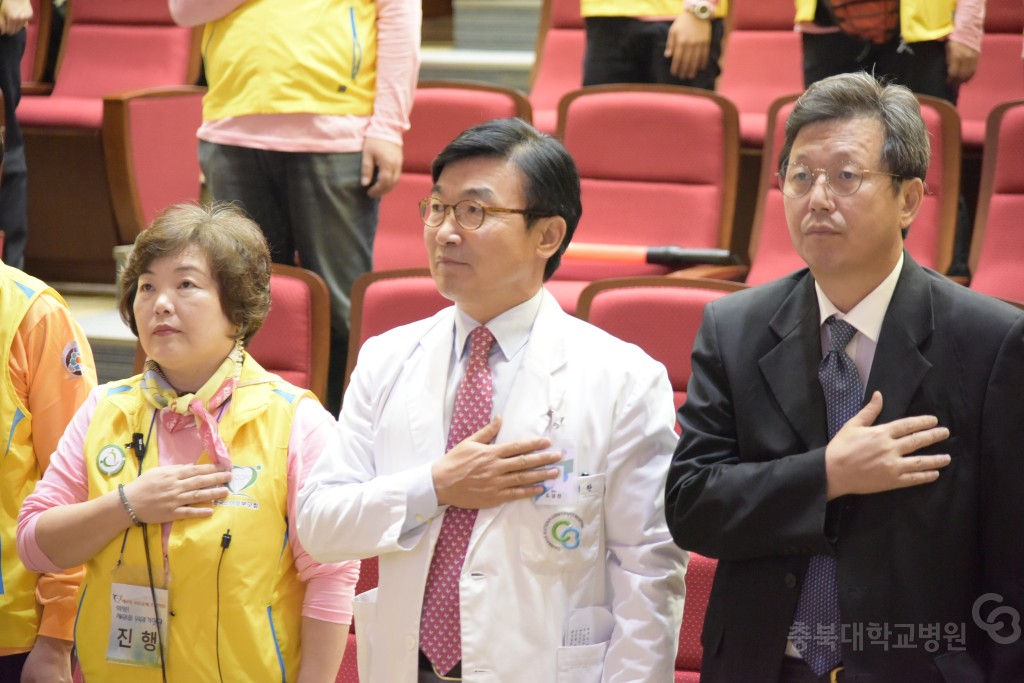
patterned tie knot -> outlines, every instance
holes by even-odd
[[[474,366],[486,361],[495,342],[495,338],[487,327],[481,325],[472,330],[469,336],[470,342],[470,356],[469,365]]]
[[[829,327],[831,332],[831,337],[830,350],[843,353],[852,338],[856,334],[857,329],[847,322],[839,319],[834,314],[826,319],[826,323]]]

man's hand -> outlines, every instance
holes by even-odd
[[[72,683],[71,657],[72,641],[66,641],[44,636],[38,636],[22,670],[21,683]]]
[[[369,196],[375,198],[382,196],[392,189],[397,182],[401,172],[403,157],[402,146],[385,140],[367,137],[364,142],[362,155],[361,182],[362,186],[367,187]],[[371,185],[375,168],[377,172],[376,181]]]
[[[883,402],[881,393],[876,391],[867,405],[844,425],[827,446],[825,455],[828,495],[829,500],[848,494],[868,494],[930,483],[938,478],[940,469],[950,464],[950,456],[946,454],[904,457],[911,453],[946,439],[950,436],[947,428],[937,426],[938,420],[933,416],[917,416],[900,419],[884,425],[873,426],[881,411]]]
[[[32,8],[29,0],[3,0],[0,3],[0,33],[7,35],[12,35],[16,33],[26,26],[32,18],[33,14]]]
[[[978,51],[952,40],[946,40],[947,80],[951,85],[958,86],[970,80],[976,72],[979,56]]]
[[[672,24],[669,30],[664,57],[671,58],[670,72],[679,79],[692,79],[708,64],[712,31],[710,21],[698,18],[689,12],[683,11]]]
[[[550,440],[541,438],[496,445],[491,443],[500,430],[501,416],[496,416],[489,424],[454,447],[433,465],[432,472],[438,503],[470,509],[487,508],[524,498],[534,497],[544,492],[540,482],[556,478],[560,470],[544,467],[561,461],[561,454],[535,452],[550,446]]]

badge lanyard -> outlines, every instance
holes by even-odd
[[[112,582],[111,608],[112,626],[109,638],[107,656],[108,661],[147,667],[161,667],[162,681],[167,682],[163,638],[167,609],[167,589],[156,589],[154,581],[148,534],[148,524],[141,524],[148,581],[148,588],[132,583]],[[145,439],[137,432],[132,434],[132,443],[125,445],[133,450],[138,464],[137,478],[142,474],[144,460],[152,435],[157,416],[155,409]],[[126,544],[131,525],[125,530],[119,555],[113,571],[115,574],[123,563]],[[141,638],[133,642],[135,627],[141,626]],[[126,627],[114,627],[115,619],[117,624],[124,623]],[[152,620],[153,631],[146,630]],[[147,615],[151,605],[152,617]]]

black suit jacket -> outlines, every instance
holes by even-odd
[[[1004,628],[990,636],[994,607],[1024,608],[1024,416],[1024,314],[1010,306],[971,291],[921,267],[907,257],[882,326],[865,396],[880,390],[885,404],[876,425],[912,415],[935,415],[952,436],[923,452],[951,454],[952,460],[935,483],[872,495],[846,496],[827,504],[824,450],[827,443],[826,413],[817,371],[821,358],[818,305],[811,275],[805,270],[775,282],[725,297],[708,306],[694,347],[687,401],[678,414],[683,432],[668,477],[666,515],[678,545],[720,560],[705,621],[702,681],[776,681],[810,555],[835,554],[843,619],[842,656],[848,681],[957,681],[1024,681],[1024,643],[1012,626],[1013,612],[1004,612]]]

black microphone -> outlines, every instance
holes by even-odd
[[[138,461],[140,469],[146,453],[146,446],[143,434],[137,432],[132,434],[132,442],[130,446],[134,451]]]

